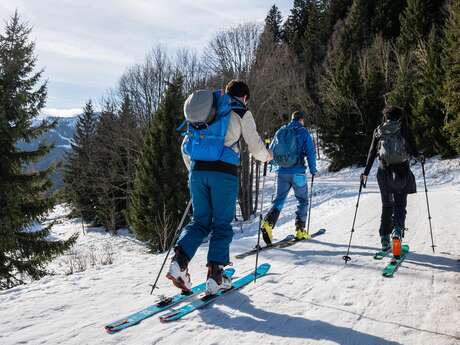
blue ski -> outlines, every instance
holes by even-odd
[[[196,310],[200,309],[207,305],[211,303],[220,297],[233,291],[239,289],[248,284],[254,281],[255,278],[254,273],[251,273],[237,280],[232,283],[232,288],[225,290],[221,291],[214,295],[206,295],[181,307],[176,309],[172,309],[167,313],[160,316],[160,320],[163,322],[175,321],[191,313]],[[261,265],[257,268],[256,274],[256,278],[259,278],[267,274],[270,268],[270,265],[265,263]]]
[[[202,283],[192,288],[192,293],[186,295],[184,294],[178,294],[150,306],[144,309],[134,313],[124,318],[111,323],[105,326],[106,331],[109,333],[115,333],[124,329],[135,325],[139,323],[145,319],[170,308],[171,307],[185,301],[190,298],[206,290],[206,283]],[[235,271],[233,268],[225,269],[225,274],[230,277],[232,277]]]

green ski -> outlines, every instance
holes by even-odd
[[[405,257],[409,251],[409,247],[407,244],[403,244],[402,247],[402,255],[398,258],[392,257],[392,259],[390,263],[384,268],[382,273],[384,277],[393,277],[394,274],[405,258]]]
[[[389,249],[385,251],[379,251],[374,255],[374,259],[379,260],[381,260],[389,254],[391,253],[391,249]]]

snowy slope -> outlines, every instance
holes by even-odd
[[[381,203],[375,178],[371,178],[361,199],[351,253],[352,261],[345,266],[342,257],[346,252],[356,199],[360,169],[347,169],[335,174],[324,174],[315,181],[312,215],[312,229],[326,227],[327,233],[315,240],[283,249],[276,249],[261,253],[260,261],[272,264],[270,275],[175,323],[161,324],[156,316],[113,336],[104,332],[103,325],[155,302],[155,297],[150,296],[148,283],[152,282],[164,256],[149,255],[145,247],[126,233],[115,238],[98,229],[91,229],[79,239],[78,250],[108,247],[116,253],[112,265],[99,265],[84,272],[66,276],[62,273],[66,270],[65,258],[60,258],[50,266],[57,275],[0,293],[0,344],[260,344],[404,344],[449,345],[460,344],[460,263],[458,231],[460,194],[460,160],[440,161],[433,159],[427,163],[428,179],[436,247],[436,253],[432,254],[420,166],[413,167],[418,180],[419,194],[409,196],[406,239],[412,251],[393,279],[381,277],[381,270],[387,261],[375,261],[372,256],[379,246],[378,229]],[[255,245],[257,223],[243,225],[243,233],[239,227],[231,248],[234,255]],[[293,231],[294,223],[295,200],[290,196],[275,233],[280,239]],[[193,282],[204,280],[207,245],[202,245],[190,267]],[[53,236],[57,238],[67,237],[74,231],[83,232],[78,221],[64,220],[53,228]],[[255,257],[249,257],[242,260],[234,260],[237,276],[252,271]],[[159,292],[169,294],[176,291],[163,278]],[[269,201],[274,181],[270,176],[265,200]],[[52,217],[58,217],[66,211],[61,206]]]

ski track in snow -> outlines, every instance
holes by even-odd
[[[59,221],[53,228],[50,238],[65,238],[74,232],[80,232],[77,250],[100,250],[109,244],[115,253],[114,264],[90,268],[84,272],[65,276],[66,265],[63,257],[57,259],[49,266],[56,274],[23,286],[0,292],[0,345],[19,344],[210,344],[322,344],[391,345],[395,344],[460,345],[460,261],[457,225],[460,219],[460,159],[441,161],[435,158],[427,161],[426,168],[436,252],[432,254],[421,170],[419,166],[412,167],[418,182],[418,194],[409,195],[406,240],[412,249],[393,278],[382,278],[381,271],[390,260],[375,261],[373,255],[379,246],[378,230],[381,204],[375,177],[375,166],[361,198],[351,250],[352,261],[345,265],[342,257],[346,253],[362,169],[351,168],[335,173],[326,173],[324,160],[320,165],[322,175],[315,180],[312,214],[311,231],[326,227],[327,232],[316,239],[283,249],[273,249],[260,254],[259,262],[269,262],[272,266],[269,275],[176,322],[161,324],[156,315],[133,327],[113,335],[104,332],[104,325],[154,303],[157,298],[149,295],[150,286],[163,260],[164,255],[150,255],[143,244],[135,239],[125,230],[115,237],[100,229],[90,227],[84,236],[79,221],[65,219],[66,208],[59,205],[51,216]],[[254,246],[257,239],[258,217],[251,222],[234,226],[235,236],[231,251],[233,256]],[[275,238],[280,239],[293,232],[296,203],[291,193],[274,232]],[[207,244],[203,244],[190,266],[193,283],[204,281]],[[237,278],[254,269],[255,255],[241,260],[233,259]],[[264,210],[268,209],[274,186],[272,174],[267,183]],[[160,279],[160,292],[166,295],[177,293],[166,279]]]

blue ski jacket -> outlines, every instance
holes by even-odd
[[[278,167],[277,170],[278,174],[304,174],[306,171],[306,165],[305,158],[307,158],[309,170],[311,174],[316,174],[317,170],[316,165],[316,150],[311,136],[309,132],[300,122],[296,120],[292,120],[287,126],[296,130],[298,147],[300,148],[299,153],[299,157],[296,165],[287,168],[283,167]]]

